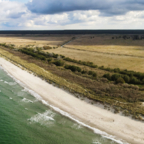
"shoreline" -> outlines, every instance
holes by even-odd
[[[2,58],[0,58],[0,63],[5,70],[18,80],[19,80],[42,97],[44,100],[48,101],[50,107],[51,106],[60,108],[60,110],[64,111],[77,121],[82,121],[83,125],[84,124],[90,125],[90,127],[94,127],[106,132],[110,134],[110,135],[114,135],[127,141],[127,142],[137,144],[137,143],[142,144],[144,143],[144,124],[141,122],[136,121],[126,117],[114,114],[113,113],[98,107],[92,105],[80,100],[67,92],[52,85],[31,74],[23,70]]]

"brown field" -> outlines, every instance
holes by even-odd
[[[74,36],[70,35],[44,35],[46,36],[42,35],[23,35],[25,36],[19,35],[0,35],[0,43],[13,44],[14,44],[16,48],[19,48],[27,46],[36,47],[40,47],[47,46],[47,45],[52,47],[56,47],[64,43],[69,40]]]
[[[98,36],[90,35],[85,35],[87,36],[82,36],[71,42],[65,45],[63,48],[59,48],[54,50],[49,50],[49,52],[53,52],[59,54],[61,54],[74,59],[86,61],[90,61],[99,66],[103,66],[113,68],[118,68],[132,70],[137,71],[144,72],[144,40],[135,40],[129,39],[125,40],[122,38],[116,39],[112,39],[112,35],[102,35]],[[91,40],[91,37],[95,37],[93,38]]]
[[[116,45],[121,46],[119,45],[126,46],[144,46],[144,40],[136,40],[128,39],[124,40],[123,38],[118,38],[113,40],[112,37],[118,37],[121,35],[85,35],[81,36],[77,36],[77,39],[76,39],[70,43],[68,45],[67,43],[67,47],[69,45],[87,46],[103,45],[107,46],[110,45]],[[121,37],[123,36],[122,34]],[[126,35],[129,36],[131,35]]]
[[[90,61],[98,65],[99,66],[103,66],[113,68],[118,68],[132,70],[137,71],[144,72],[144,58],[133,57],[129,56],[121,56],[117,55],[103,54],[98,53],[90,52],[75,50],[67,49],[63,48],[59,48],[54,50],[49,50],[49,52],[53,52],[59,54],[64,55],[71,58],[79,60],[88,61]]]

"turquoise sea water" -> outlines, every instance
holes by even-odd
[[[21,86],[8,75],[5,71],[0,68],[0,144],[115,144],[115,142],[102,137],[102,136],[96,134],[92,131],[65,117],[54,111],[49,107],[45,105],[40,101],[29,93],[27,89]]]

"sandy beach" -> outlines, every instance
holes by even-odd
[[[122,116],[118,114],[115,114],[111,112],[95,106],[85,102],[77,98],[61,89],[57,88],[50,84],[31,74],[23,70],[2,58],[0,58],[0,64],[6,71],[26,85],[27,87],[31,89],[37,93],[45,100],[50,104],[61,109],[62,110],[70,114],[73,118],[77,119],[82,122],[93,127],[108,133],[108,134],[116,136],[116,138],[125,140],[126,142],[134,144],[144,144],[144,123],[130,119],[130,118]]]

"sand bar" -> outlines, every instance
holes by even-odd
[[[129,143],[136,144],[144,144],[144,123],[137,121],[131,119],[127,117],[121,116],[119,114],[115,114],[109,111],[103,109],[99,107],[94,106],[85,102],[85,101],[80,100],[72,95],[68,93],[63,90],[53,86],[53,85],[47,83],[39,78],[32,75],[9,62],[2,58],[0,58],[0,65],[8,72],[17,79],[19,80],[23,83],[28,87],[40,95],[44,100],[48,101],[48,103],[59,108],[64,111],[70,114],[72,117],[77,119],[91,126],[99,129],[117,137],[118,138],[125,140]]]

